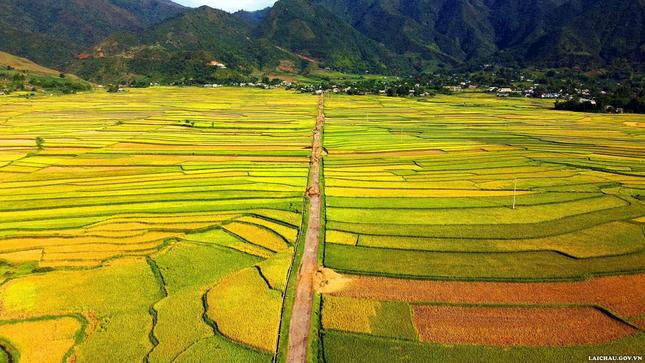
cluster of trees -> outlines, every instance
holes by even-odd
[[[645,97],[641,96],[640,97],[634,96],[626,98],[618,94],[610,94],[606,95],[603,95],[592,100],[581,98],[574,98],[570,100],[562,102],[558,100],[555,105],[555,109],[560,110],[566,110],[580,112],[615,112],[636,113],[645,114]]]
[[[336,91],[352,95],[364,95],[368,94],[379,95],[385,95],[393,97],[432,96],[438,94],[449,94],[450,92],[440,80],[431,80],[428,76],[412,78],[412,77],[399,78],[392,80],[362,79],[350,81],[324,81],[317,85],[300,85],[296,84],[289,87],[289,89],[297,90],[304,93],[309,93],[317,91],[328,92]]]
[[[638,113],[645,113],[645,75],[631,75],[628,79],[617,83],[613,80],[592,79],[587,82],[582,84],[583,89],[576,93],[570,94],[564,102],[556,102],[555,108],[559,110],[565,110],[587,112],[615,112]]]
[[[634,71],[633,65],[628,62],[617,60],[604,69],[596,70],[585,68],[567,69],[569,68],[543,70],[493,66],[467,66],[451,69],[441,69],[433,75],[433,82],[451,86],[476,85],[480,88],[493,87],[511,87],[521,91],[532,91],[533,97],[540,97],[545,94],[556,93],[560,95],[560,99],[556,103],[555,108],[559,110],[567,110],[585,112],[622,112],[645,113],[645,74]],[[518,93],[521,97],[525,93]]]
[[[217,58],[208,52],[198,51],[183,52],[167,53],[157,58],[140,56],[125,60],[118,58],[93,58],[84,60],[81,67],[75,69],[79,76],[88,78],[102,84],[118,83],[136,87],[149,87],[150,83],[156,83],[168,85],[194,85],[213,84],[232,85],[236,83],[251,82],[256,79],[250,75],[253,69],[243,60],[238,59],[234,56],[223,55]],[[222,68],[209,65],[214,58],[223,63],[228,68]]]
[[[0,71],[0,85],[4,93],[8,93],[20,91],[33,91],[42,90],[50,92],[74,93],[78,91],[85,91],[90,89],[91,87],[87,82],[65,78],[65,74],[60,74],[58,77],[54,76],[43,76],[24,71],[15,71],[12,67],[8,66],[6,71]]]

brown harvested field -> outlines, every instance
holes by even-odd
[[[361,276],[344,276],[353,279],[343,290],[335,292],[331,295],[337,296],[397,301],[463,303],[480,304],[593,304],[602,306],[625,318],[645,316],[645,278],[645,274],[629,275],[601,277],[579,282],[528,283],[506,282],[473,282],[451,281],[434,281]]]
[[[425,342],[485,345],[506,346],[565,346],[595,344],[616,340],[637,333],[636,329],[606,315],[596,308],[588,307],[556,308],[510,307],[477,307],[417,305],[412,307],[415,325],[419,333],[420,339]]]

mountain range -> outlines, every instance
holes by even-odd
[[[645,0],[279,0],[273,7],[255,12],[242,11],[232,14],[206,7],[189,9],[167,0],[80,0],[42,0],[37,3],[27,0],[5,0],[0,5],[0,50],[28,58],[44,65],[75,72],[82,77],[96,81],[144,75],[152,79],[217,79],[270,73],[277,70],[295,73],[306,72],[314,64],[321,68],[350,72],[393,74],[420,72],[439,66],[494,63],[518,67],[568,67],[599,68],[618,61],[638,65],[645,62]],[[227,67],[212,66],[214,61]]]
[[[618,58],[641,63],[645,58],[645,1],[639,0],[405,0],[314,0],[342,17],[364,35],[381,43],[400,54],[407,54],[423,60],[435,59],[441,62],[481,62],[490,61],[549,67],[602,66]]]

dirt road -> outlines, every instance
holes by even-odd
[[[310,199],[308,228],[306,233],[303,257],[298,272],[296,286],[296,294],[291,319],[289,333],[289,346],[287,356],[287,363],[301,363],[306,362],[309,336],[311,328],[311,319],[313,306],[314,278],[318,269],[317,260],[320,235],[320,224],[321,202],[319,178],[320,174],[320,159],[322,147],[321,142],[321,133],[324,122],[324,99],[321,95],[318,109],[319,113],[313,133],[314,141],[311,161],[312,181],[307,193]]]

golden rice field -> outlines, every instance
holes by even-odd
[[[97,93],[34,99],[3,98],[0,102],[0,265],[2,273],[0,292],[0,362],[270,362],[276,342],[282,294],[302,218],[303,198],[307,180],[312,128],[317,112],[316,98],[292,93],[235,89],[155,88],[115,94]],[[44,139],[42,151],[36,146],[36,137]]]
[[[316,304],[309,355],[312,362],[554,362],[585,361],[589,355],[642,355],[645,350],[645,135],[645,116],[588,114],[551,111],[551,101],[494,97],[468,93],[422,100],[368,96],[326,96],[321,185],[323,232],[319,264],[327,268]],[[314,126],[318,112],[318,97],[277,90],[172,88],[160,87],[110,94],[99,92],[47,98],[1,98],[0,108],[0,362],[271,362],[278,339],[279,321],[287,274],[302,225]]]
[[[588,355],[641,355],[645,350],[642,309],[624,308],[643,306],[643,286],[638,282],[645,272],[645,128],[639,127],[645,116],[585,114],[551,111],[551,101],[527,99],[501,99],[482,94],[470,93],[423,100],[377,97],[327,97],[324,142],[325,243],[323,265],[343,274],[343,283],[328,281],[319,307],[321,338],[317,355],[326,362],[563,362],[587,360]]]

